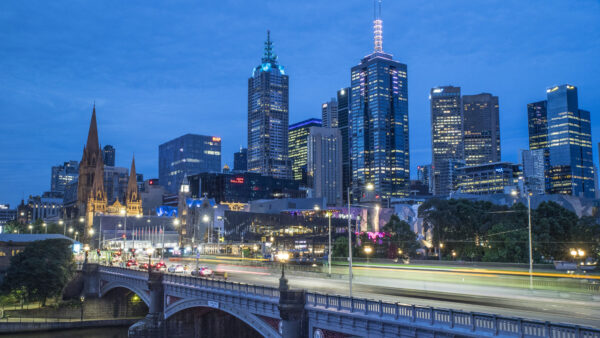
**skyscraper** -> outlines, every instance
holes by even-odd
[[[308,185],[314,190],[314,197],[326,197],[328,205],[341,205],[343,201],[342,178],[342,150],[341,133],[339,129],[335,128],[310,127],[308,138],[308,148],[307,167]]]
[[[331,100],[322,104],[322,117],[323,127],[330,128],[337,128],[339,123],[338,120],[338,104],[336,98],[331,98]]]
[[[246,172],[247,170],[247,148],[241,148],[239,152],[234,153],[234,166],[233,171],[236,172]]]
[[[428,165],[419,165],[417,168],[417,180],[421,182],[425,187],[426,185],[430,194],[432,190],[432,178],[431,174],[432,172],[432,168],[431,164],[426,164]]]
[[[487,93],[473,95],[465,95],[462,97],[463,113],[464,147],[465,165],[472,166],[501,161],[500,138],[499,115],[499,108],[498,97]]]
[[[252,75],[248,80],[248,171],[279,178],[291,178],[291,166],[288,157],[289,93],[289,79],[284,70],[283,66],[278,65],[277,56],[273,54],[269,31],[266,39],[262,63],[254,68]]]
[[[208,136],[192,134],[187,134],[167,142],[159,146],[159,182],[168,192],[173,194],[178,192],[184,176],[204,172],[221,172],[221,138],[214,136]]]
[[[594,176],[591,137],[590,118],[590,112],[578,108],[578,92],[576,86],[566,85],[556,86],[547,90],[547,111],[549,158],[550,171],[549,175],[550,187],[550,193],[570,195],[589,198],[595,198]]]
[[[349,140],[349,113],[351,93],[349,86],[348,88],[343,88],[337,91],[337,105],[338,127],[340,129],[342,141],[342,171],[343,191],[345,192],[350,185],[352,179],[351,162],[351,152]],[[347,202],[347,194],[344,194],[344,201]]]
[[[362,59],[361,63],[351,68],[351,109],[350,128],[352,181],[354,196],[359,196],[365,185],[373,184],[375,191],[374,196],[386,199],[397,196],[407,196],[410,178],[408,114],[407,66],[393,59],[391,54],[383,52],[382,43],[382,22],[379,11],[374,20],[374,51]]]
[[[53,166],[51,170],[51,192],[56,193],[63,197],[67,184],[77,179],[78,178],[79,165],[77,161],[69,161],[57,166]]]
[[[546,169],[546,149],[522,150],[523,177],[526,190],[534,195],[541,195],[545,193],[546,187],[546,181],[545,177]]]
[[[115,166],[115,148],[111,145],[106,145],[103,149],[103,160],[105,165],[110,166]]]
[[[431,88],[430,95],[432,142],[432,160],[433,188],[432,193],[435,195],[447,195],[456,188],[453,176],[452,171],[460,166],[459,161],[464,161],[463,115],[461,99],[461,87],[445,86],[443,87]]]
[[[289,127],[289,158],[292,164],[292,178],[297,181],[300,181],[301,186],[307,186],[307,166],[306,168],[308,149],[308,141],[309,129],[312,127],[320,127],[322,124],[321,120],[317,119],[309,119],[294,124]]]
[[[548,148],[548,131],[547,108],[547,101],[542,101],[531,103],[527,105],[528,117],[529,143],[529,150],[544,149]]]

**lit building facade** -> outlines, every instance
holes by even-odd
[[[459,173],[458,188],[461,193],[480,195],[503,193],[509,193],[514,190],[517,190],[519,185],[519,178],[522,174],[521,167],[517,164],[505,162],[492,163],[475,166],[466,166],[459,169]]]
[[[79,169],[79,165],[77,161],[69,161],[57,166],[53,166],[51,170],[51,187],[50,191],[64,196],[65,191],[68,184],[76,180],[78,176]]]
[[[432,192],[434,195],[443,196],[449,195],[455,188],[455,182],[453,182],[453,174],[448,170],[453,170],[459,164],[454,161],[463,161],[464,157],[463,116],[460,87],[446,86],[431,88],[430,95],[431,125],[432,143],[432,163],[433,187]]]
[[[288,156],[289,95],[289,77],[285,74],[284,67],[278,64],[277,57],[272,50],[272,43],[268,32],[267,39],[261,64],[254,68],[252,76],[248,81],[248,171],[284,179],[291,178],[291,166]]]
[[[548,149],[548,131],[547,108],[547,100],[527,104],[528,118],[529,142],[529,150],[544,149]]]
[[[350,127],[352,186],[355,196],[359,196],[366,190],[364,185],[373,184],[375,198],[382,198],[388,200],[393,197],[399,197],[408,195],[410,176],[407,65],[393,60],[392,55],[382,51],[382,21],[378,15],[374,21],[374,52],[363,58],[360,63],[351,69]]]
[[[187,134],[167,142],[159,146],[159,181],[169,193],[177,193],[185,175],[189,175],[204,172],[220,172],[221,168],[221,137],[191,134]]]
[[[550,171],[549,176],[549,186],[551,194],[564,194],[588,198],[595,198],[595,190],[590,121],[590,112],[578,108],[578,92],[576,86],[566,85],[556,86],[547,90],[547,100],[548,142]]]
[[[322,119],[323,127],[330,128],[338,128],[339,124],[338,111],[338,104],[336,98],[331,98],[331,100],[322,104]]]
[[[307,169],[306,165],[307,161],[308,138],[310,127],[320,127],[322,124],[321,120],[317,119],[309,119],[297,123],[290,126],[288,131],[289,139],[288,143],[289,147],[289,156],[292,166],[292,178],[300,182],[302,186],[307,186]]]
[[[467,166],[472,166],[501,161],[500,135],[499,118],[499,104],[498,97],[487,93],[473,95],[462,95],[463,115],[464,145],[464,158]]]
[[[308,185],[313,189],[314,197],[320,198],[325,197],[328,205],[336,205],[340,206],[343,202],[342,177],[342,146],[341,133],[339,129],[335,128],[311,127],[308,136],[308,150],[307,165]]]
[[[432,168],[431,164],[426,164],[428,165],[419,165],[417,168],[417,180],[421,182],[423,185],[427,187],[429,193],[431,193],[432,187]]]
[[[342,141],[342,171],[343,191],[346,192],[352,180],[351,159],[351,154],[349,138],[349,125],[350,113],[349,115],[351,93],[349,87],[343,88],[337,91],[337,106],[338,128],[340,130]],[[347,194],[344,194],[344,200],[347,204]]]

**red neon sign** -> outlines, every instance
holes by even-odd
[[[230,180],[230,183],[239,184],[243,184],[244,182],[244,178],[242,177],[235,177],[235,178]]]

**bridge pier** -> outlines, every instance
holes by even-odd
[[[90,264],[85,262],[82,267],[83,281],[84,285],[83,289],[82,294],[85,298],[99,298],[100,289],[98,273],[98,264]]]
[[[159,272],[150,272],[148,279],[148,287],[150,291],[150,296],[149,313],[145,318],[131,326],[128,331],[128,337],[138,337],[161,338],[166,337],[164,314],[163,310],[164,308],[164,297],[163,274]]]
[[[280,280],[279,291],[280,295],[278,308],[280,313],[281,321],[281,325],[279,330],[282,337],[291,338],[303,338],[308,336],[306,321],[305,306],[305,290],[290,290],[287,279],[285,277],[283,268]]]

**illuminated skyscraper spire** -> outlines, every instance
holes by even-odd
[[[262,60],[263,63],[269,63],[276,64],[277,58],[277,56],[273,53],[272,48],[273,43],[270,39],[270,30],[267,30],[267,39],[264,44],[265,45],[264,50],[264,54]]]
[[[381,8],[381,4],[382,0],[374,0],[374,26],[373,24],[374,32],[374,53],[383,52],[382,45],[382,31]]]

